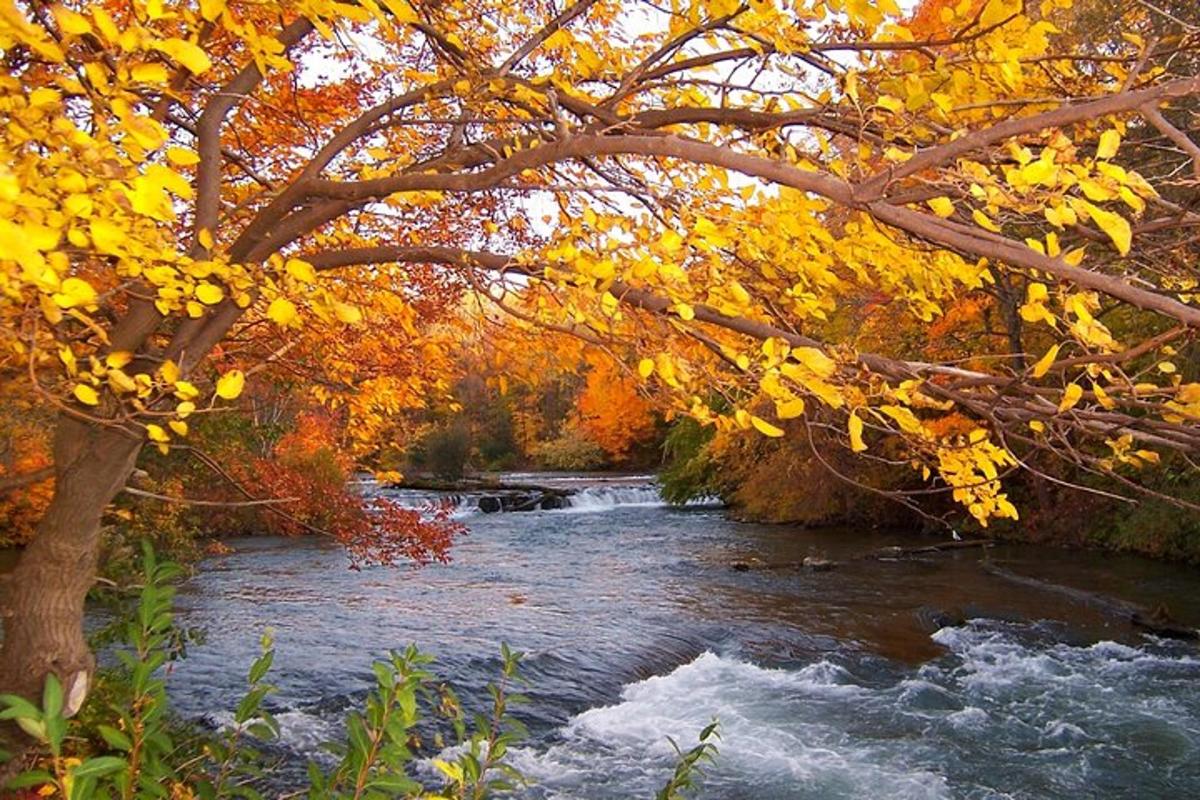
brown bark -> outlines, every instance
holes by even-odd
[[[3,614],[3,642],[0,646],[0,691],[39,699],[47,674],[53,673],[61,679],[67,698],[67,712],[77,711],[90,683],[95,664],[83,632],[84,600],[96,573],[101,513],[131,474],[142,439],[120,429],[63,417],[59,420],[55,442],[56,483],[53,498],[39,524],[35,538],[23,552],[14,571],[0,585]],[[0,739],[15,740],[11,731],[0,731]]]

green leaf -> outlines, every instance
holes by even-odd
[[[98,731],[106,743],[112,748],[123,751],[128,751],[132,749],[132,742],[126,734],[108,725],[98,725]]]
[[[46,717],[52,717],[57,716],[61,713],[63,705],[63,697],[62,686],[57,676],[52,673],[47,676],[44,688],[43,697],[43,709]]]
[[[269,650],[254,662],[249,673],[248,679],[250,683],[258,683],[266,674],[270,669],[273,663],[274,651]]]
[[[41,720],[42,712],[37,707],[20,696],[9,694],[0,695],[0,704],[8,706],[0,714],[0,719],[12,719],[23,718]]]
[[[54,776],[44,770],[31,770],[22,773],[9,780],[3,787],[8,790],[14,790],[26,788],[38,787],[49,784],[54,786],[55,782]]]
[[[76,778],[97,777],[113,773],[126,767],[126,760],[120,757],[112,756],[101,756],[88,759],[74,768],[70,773]]]

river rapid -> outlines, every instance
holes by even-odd
[[[929,543],[896,533],[856,530],[812,530],[738,523],[713,506],[666,508],[650,485],[575,480],[584,490],[566,510],[483,515],[461,497],[460,515],[469,528],[448,565],[350,571],[344,553],[317,539],[228,539],[235,552],[208,560],[179,593],[180,623],[207,629],[207,640],[173,668],[168,687],[181,713],[220,725],[244,688],[244,676],[265,628],[273,628],[277,650],[272,707],[282,726],[282,746],[294,764],[320,757],[319,742],[337,737],[341,718],[371,686],[370,660],[413,642],[437,657],[436,671],[455,685],[469,706],[483,704],[483,686],[498,674],[500,642],[524,651],[531,703],[517,711],[532,733],[511,760],[531,781],[522,798],[651,798],[673,768],[672,738],[686,748],[712,719],[720,721],[720,752],[697,795],[704,798],[1180,798],[1200,796],[1200,652],[1195,645],[1157,639],[1130,627],[1120,601],[1151,608],[1164,601],[1179,621],[1200,626],[1200,571],[1136,558],[1011,545],[888,560],[851,560],[886,546]],[[792,567],[807,556],[843,562],[822,573]],[[367,487],[417,505],[428,495]],[[753,562],[755,569],[735,571],[734,562]]]

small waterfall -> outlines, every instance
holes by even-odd
[[[651,485],[639,485],[637,486],[593,486],[584,488],[566,498],[568,510],[585,511],[598,511],[620,506],[634,506],[649,507],[666,505],[657,486]]]
[[[658,486],[651,479],[644,482],[606,482],[593,476],[554,476],[545,485],[560,488],[560,494],[546,494],[546,499],[557,501],[555,506],[541,504],[542,492],[535,485],[527,488],[499,488],[492,490],[470,490],[452,493],[425,490],[386,488],[366,480],[359,482],[366,493],[379,495],[404,507],[425,511],[437,506],[448,505],[452,517],[458,519],[482,513],[501,511],[499,507],[481,507],[481,500],[489,504],[504,500],[504,510],[532,511],[540,510],[552,513],[592,513],[627,507],[655,508],[669,505],[663,498]],[[685,505],[709,507],[722,505],[718,498],[707,497],[690,501]],[[514,476],[521,478],[539,478],[536,473]],[[519,508],[510,509],[508,504],[515,497]],[[591,485],[584,484],[585,480],[593,481]]]

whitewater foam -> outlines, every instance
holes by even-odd
[[[540,752],[525,747],[516,754],[517,766],[538,782],[540,789],[532,796],[550,798],[584,797],[595,798],[651,796],[669,775],[676,756],[672,740],[685,750],[694,744],[700,731],[716,718],[720,723],[719,755],[706,780],[709,796],[722,796],[721,785],[746,787],[748,775],[760,797],[808,796],[847,797],[941,798],[949,796],[944,779],[932,771],[910,767],[872,745],[852,742],[828,726],[801,718],[806,699],[854,703],[850,694],[868,691],[849,683],[849,672],[824,661],[796,671],[767,668],[708,652],[669,673],[628,685],[615,705],[590,709],[569,720],[552,745]]]

